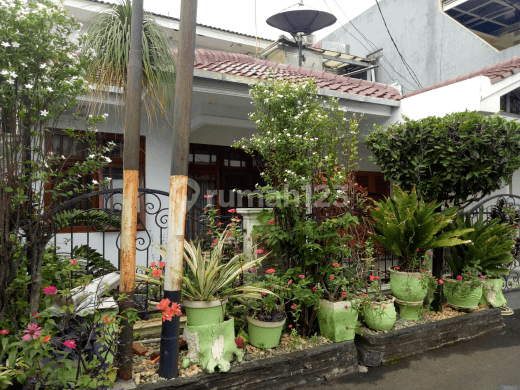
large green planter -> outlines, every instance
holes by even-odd
[[[227,302],[227,299],[222,301],[218,300],[206,301],[193,301],[183,300],[183,304],[186,310],[187,321],[187,325],[192,326],[199,326],[217,324],[223,323],[225,314],[225,306]]]
[[[326,300],[321,300],[318,313],[318,318],[321,335],[326,338],[334,342],[340,342],[354,339],[356,330],[358,323],[358,310],[352,307],[352,303],[349,301],[333,302]]]
[[[399,306],[400,310],[400,317],[409,320],[420,320],[420,312],[422,308],[424,299],[427,294],[427,289],[419,278],[423,275],[419,272],[403,272],[390,269],[390,284],[392,291],[392,295],[396,298],[396,302]]]
[[[444,281],[445,281],[443,290],[447,300],[449,304],[453,307],[457,309],[468,310],[473,310],[477,308],[481,297],[483,289],[482,286],[476,288],[472,290],[463,289],[457,288],[455,284],[457,280],[451,279],[446,279],[445,277]],[[469,286],[469,281],[464,283]]]
[[[490,305],[494,307],[499,307],[506,306],[507,302],[502,292],[503,284],[503,278],[497,278],[495,279],[486,279],[484,284],[482,296],[479,302],[480,305]]]
[[[249,343],[256,347],[266,349],[275,347],[279,344],[283,327],[287,319],[279,322],[266,322],[257,320],[247,315]]]
[[[389,301],[379,302],[371,302],[363,308],[363,315],[366,325],[372,329],[379,331],[384,331],[392,329],[395,323],[397,317],[396,312],[394,305],[394,301],[393,299]]]

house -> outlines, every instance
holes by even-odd
[[[201,195],[216,193],[221,213],[225,216],[228,209],[249,206],[240,202],[233,189],[252,190],[260,180],[259,170],[250,156],[230,147],[235,140],[253,135],[256,126],[247,118],[252,109],[248,86],[268,77],[273,69],[277,77],[288,77],[292,79],[315,78],[322,97],[338,97],[340,108],[351,114],[365,115],[361,131],[366,133],[372,126],[387,123],[400,105],[398,90],[394,87],[341,74],[348,70],[353,72],[369,67],[371,62],[357,56],[345,55],[338,51],[314,48],[315,58],[324,55],[332,58],[319,59],[320,70],[271,61],[251,56],[257,51],[257,38],[197,24],[197,36],[195,56],[189,166],[190,183],[186,234],[190,239],[196,236],[204,229],[198,222],[206,201]],[[155,242],[161,243],[166,232],[167,194],[169,187],[172,131],[172,123],[159,119],[150,124],[143,109],[140,158],[140,188],[147,189],[140,193],[137,247],[137,263],[147,265],[158,256],[151,246]],[[106,191],[74,205],[67,204],[63,207],[96,208],[116,212],[121,209],[122,195],[115,189],[122,188],[122,156],[124,133],[119,100],[111,96],[104,102],[109,118],[99,126],[99,142],[115,142],[116,146],[110,157],[112,161],[103,170],[83,179],[88,181],[112,178],[110,186]],[[61,252],[73,253],[73,247],[86,244],[116,265],[119,257],[120,232],[112,229],[101,232],[83,224],[58,233],[54,242]],[[389,195],[389,183],[385,181],[379,169],[368,160],[368,151],[361,146],[361,160],[358,181],[372,193]],[[108,4],[93,0],[66,0],[65,5],[80,21],[87,23],[90,16],[103,10]],[[178,19],[156,15],[156,19],[165,29],[173,50],[177,48]],[[52,141],[54,154],[67,154],[71,146],[66,134],[59,134]],[[258,39],[259,53],[271,46],[274,42]],[[72,118],[64,117],[57,127],[70,127]],[[73,122],[77,129],[81,130],[81,123]],[[326,68],[337,67],[334,73]]]
[[[517,1],[505,0],[432,0],[426,1],[404,0],[380,0],[379,7],[375,4],[367,10],[322,39],[321,43],[325,44],[330,41],[343,43],[349,46],[351,52],[363,57],[376,59],[379,66],[375,71],[377,81],[386,84],[400,83],[404,94],[508,60],[520,54],[520,5]],[[404,62],[410,66],[408,70]]]

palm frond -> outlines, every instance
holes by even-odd
[[[106,11],[92,17],[86,28],[87,35],[82,48],[83,51],[93,53],[93,58],[88,67],[86,79],[95,87],[91,92],[96,102],[103,102],[107,99],[112,87],[120,88],[126,92],[127,74],[130,46],[131,10],[131,0],[119,0],[119,4],[114,4]],[[143,17],[143,36],[142,41],[143,101],[150,122],[159,113],[166,114],[175,89],[175,60],[167,38],[161,26],[158,25],[152,15],[145,13]],[[103,103],[93,103],[92,110],[98,112],[103,107]]]

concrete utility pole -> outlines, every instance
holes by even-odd
[[[183,266],[184,240],[187,198],[189,140],[191,121],[191,110],[196,22],[197,0],[182,0],[181,4],[179,40],[177,62],[176,87],[174,105],[174,119],[172,149],[171,175],[170,180],[169,205],[165,267],[164,297],[172,301],[180,304],[182,284],[181,278]],[[174,316],[172,320],[163,322],[162,329],[160,351],[160,375],[165,378],[173,378],[178,376],[179,341],[179,316]]]
[[[139,173],[139,157],[141,113],[142,78],[142,37],[143,15],[143,0],[133,0],[131,22],[130,52],[127,73],[127,81],[125,101],[125,123],[123,165],[124,170],[121,239],[120,292],[128,296],[118,303],[120,313],[127,309],[133,308],[134,302],[134,293],[136,245],[137,212]],[[121,364],[117,375],[124,380],[132,380],[132,360],[133,328],[125,318],[121,322],[122,329],[120,337],[119,359]]]

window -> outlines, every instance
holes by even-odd
[[[114,147],[106,156],[110,158],[111,162],[107,164],[100,170],[89,175],[79,178],[82,184],[90,184],[95,180],[99,182],[103,180],[110,179],[109,184],[103,188],[98,189],[103,190],[123,188],[123,162],[124,134],[106,133],[101,132],[97,134],[97,143],[106,145],[110,142],[115,143]],[[76,162],[83,161],[87,158],[88,152],[88,146],[70,137],[64,132],[59,129],[56,129],[47,133],[46,147],[51,150],[54,154],[68,157],[63,164],[63,169],[73,166]],[[71,208],[84,210],[93,209],[104,209],[116,214],[121,211],[122,203],[122,194],[117,194],[109,193],[91,197],[74,204]],[[141,135],[140,140],[139,165],[139,187],[145,187],[145,137]],[[144,209],[145,199],[142,195],[138,204],[138,222],[141,227],[145,227],[145,218],[139,218],[139,210]],[[74,226],[74,232],[79,232],[86,231],[87,227],[80,223],[78,226]],[[81,195],[77,193],[68,198],[60,198],[60,204]]]

